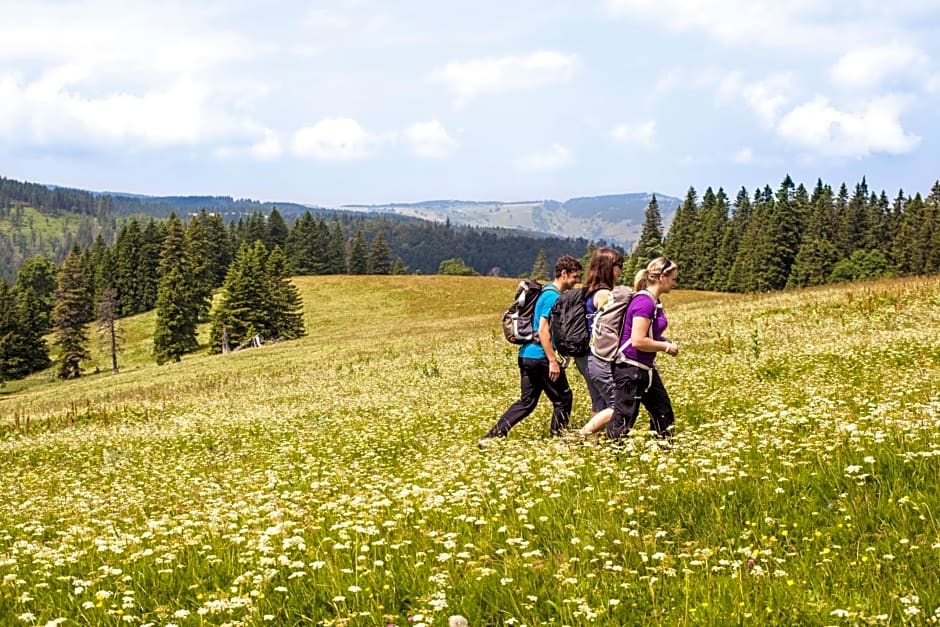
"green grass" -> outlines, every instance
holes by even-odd
[[[224,356],[197,354],[158,368],[149,356],[152,313],[121,321],[126,337],[120,375],[103,371],[72,382],[55,382],[42,372],[0,398],[0,613],[9,623],[119,625],[321,624],[326,625],[446,624],[450,614],[465,615],[471,625],[694,624],[921,624],[940,621],[940,532],[938,528],[940,468],[940,279],[910,279],[756,296],[677,293],[669,295],[670,334],[682,346],[679,358],[662,360],[662,372],[676,409],[678,430],[673,449],[661,449],[640,433],[619,452],[605,446],[565,445],[548,437],[548,402],[517,427],[503,445],[480,453],[475,443],[519,393],[515,354],[497,328],[514,281],[471,277],[302,277],[308,337]],[[589,400],[577,373],[572,371],[576,425],[588,419]]]

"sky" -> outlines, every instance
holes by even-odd
[[[0,0],[0,177],[86,189],[153,195],[217,195],[328,206],[448,199],[522,201],[647,191],[683,197],[688,189],[723,188],[733,197],[740,188],[777,187],[787,174],[811,188],[817,181],[852,187],[864,177],[873,191],[927,193],[940,174],[940,0],[662,0],[286,1]]]

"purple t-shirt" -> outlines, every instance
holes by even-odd
[[[652,295],[646,292],[642,292],[633,297],[626,311],[623,335],[621,339],[621,347],[630,339],[633,321],[637,316],[652,320],[652,339],[662,342],[668,323],[666,316],[661,304],[655,303]],[[633,360],[651,367],[653,366],[656,352],[637,351],[631,344],[625,348],[623,352],[626,358]]]

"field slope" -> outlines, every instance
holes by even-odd
[[[497,323],[514,281],[471,277],[299,277],[309,337],[224,356],[194,355],[158,368],[147,355],[152,316],[123,321],[127,338],[121,375],[100,373],[62,384],[39,374],[0,398],[0,616],[5,624],[118,625],[445,625],[453,613],[481,625],[684,624],[920,624],[940,621],[940,390],[940,278],[909,279],[758,296],[674,293],[666,303],[681,356],[662,360],[662,373],[676,407],[678,433],[672,448],[662,449],[640,432],[620,451],[601,445],[567,445],[548,437],[548,403],[514,430],[504,445],[481,452],[475,442],[519,392],[514,350],[498,335]],[[589,406],[582,382],[572,369],[576,425],[586,420]]]

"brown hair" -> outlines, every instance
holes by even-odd
[[[561,257],[556,261],[555,268],[555,278],[559,278],[564,271],[570,272],[580,272],[582,269],[582,265],[580,261],[570,256],[566,255]]]
[[[615,249],[610,247],[601,247],[595,251],[590,260],[587,277],[584,283],[584,290],[585,294],[591,294],[604,287],[610,289],[614,287],[614,267],[619,266],[622,270],[624,261],[623,255]]]

